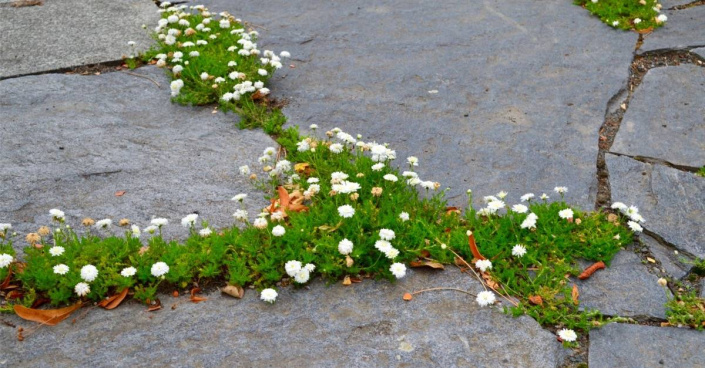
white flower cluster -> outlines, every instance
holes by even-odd
[[[4,254],[0,254],[0,270],[1,268],[5,268],[7,267],[13,262],[14,258],[13,256],[9,254],[3,253]]]
[[[395,258],[399,255],[399,250],[393,247],[390,241],[395,238],[395,234],[393,230],[387,229],[381,229],[379,233],[380,240],[376,241],[374,245],[376,249],[385,254],[386,257],[393,260]]]
[[[633,232],[643,232],[643,227],[639,224],[645,222],[645,220],[641,214],[636,206],[628,206],[621,202],[614,202],[610,208],[618,210],[624,215],[630,219],[627,224]]]
[[[315,270],[315,265],[309,263],[304,265],[299,261],[293,260],[289,260],[285,265],[285,270],[287,274],[291,277],[293,277],[295,282],[302,284],[308,282],[310,278],[310,273]]]

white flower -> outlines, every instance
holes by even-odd
[[[316,184],[311,184],[308,189],[309,193],[311,194],[315,194],[319,192],[320,192],[320,185]]]
[[[284,219],[284,213],[281,211],[277,211],[271,214],[271,220],[274,221],[280,221]]]
[[[176,15],[172,15],[174,14],[170,15],[169,15],[167,19],[168,23],[175,23],[179,21],[179,17]]]
[[[399,255],[399,250],[396,249],[396,248],[390,247],[392,248],[388,249],[384,252],[385,256],[389,259],[393,259]]]
[[[103,219],[101,220],[100,220],[95,223],[95,227],[99,229],[105,229],[110,228],[110,227],[112,224],[112,220],[108,219]]]
[[[418,174],[416,172],[410,171],[404,171],[402,174],[403,177],[410,178],[418,178]]]
[[[392,241],[395,237],[395,232],[392,230],[383,228],[379,231],[379,235],[382,240]]]
[[[183,70],[183,66],[179,65],[175,65],[172,69],[172,73],[177,74],[178,74]],[[182,86],[177,88],[179,89],[179,91]]]
[[[639,18],[635,18],[633,21],[635,25],[641,23],[642,20]]]
[[[190,57],[196,57],[200,56],[200,53],[197,51],[191,51],[189,54]]]
[[[297,143],[297,150],[300,152],[305,152],[309,150],[310,149],[310,145],[308,141],[304,139],[304,140],[301,141]]]
[[[82,297],[90,293],[90,287],[87,283],[81,282],[77,284],[76,283],[74,290],[77,295],[81,297]]]
[[[135,275],[137,270],[136,269],[135,267],[127,267],[123,269],[120,274],[124,277],[130,277]]]
[[[337,138],[345,142],[350,144],[354,144],[356,143],[356,139],[351,135],[347,133],[341,131],[336,134],[336,136]]]
[[[247,221],[248,217],[248,213],[247,211],[242,209],[237,209],[233,214],[233,216],[235,219],[236,220],[244,222]]]
[[[563,341],[572,342],[576,341],[577,337],[577,335],[573,330],[569,329],[562,329],[558,331],[558,335]]]
[[[131,225],[131,233],[134,238],[139,238],[141,234],[140,228],[136,225]]]
[[[383,163],[379,163],[375,164],[371,167],[373,171],[381,171],[385,166],[385,164]]]
[[[331,152],[335,153],[337,154],[342,152],[344,148],[342,144],[338,143],[333,143],[335,144],[331,144],[329,148]]]
[[[532,193],[528,193],[520,197],[520,199],[522,202],[529,201],[533,198],[534,198],[534,194]]]
[[[183,227],[189,228],[193,227],[198,217],[198,214],[193,213],[195,214],[190,214],[181,219],[181,223]]]
[[[169,272],[169,266],[164,262],[160,261],[152,265],[151,270],[151,274],[155,277],[161,277],[165,275],[165,274]]]
[[[264,301],[269,303],[273,303],[275,302],[278,295],[276,291],[274,289],[268,288],[261,291],[260,299]]]
[[[221,19],[219,23],[220,28],[225,29],[230,28],[230,22],[226,19]]]
[[[418,158],[414,156],[409,156],[411,157],[407,157],[407,162],[408,162],[410,166],[418,166]]]
[[[145,228],[144,231],[150,234],[154,234],[154,232],[159,228],[155,225],[150,225]]]
[[[627,210],[628,208],[624,203],[620,202],[614,202],[611,206],[612,209],[616,209],[622,212],[628,211]]]
[[[59,264],[53,267],[53,270],[55,274],[64,275],[69,272],[69,268],[67,265],[63,264]]]
[[[258,74],[262,76],[266,76],[268,74],[267,70],[263,69],[258,69]]]
[[[287,160],[281,160],[276,163],[275,168],[277,170],[280,172],[287,172],[291,170],[291,162]]]
[[[286,231],[284,227],[280,225],[276,225],[272,230],[272,235],[278,237],[280,237],[284,235]]]
[[[402,221],[404,222],[409,220],[409,213],[405,212],[401,212],[399,216]]]
[[[351,218],[355,213],[355,211],[353,207],[349,205],[345,205],[338,207],[338,212],[341,217],[346,218]]]
[[[573,209],[567,208],[569,209],[566,209],[559,211],[559,217],[564,219],[568,219],[573,218],[574,214],[572,210]]]
[[[181,89],[184,85],[184,83],[181,79],[177,79],[177,80],[172,81],[170,85],[171,93],[173,97],[178,95],[179,94]],[[176,69],[176,67],[173,68]]]
[[[617,20],[616,20],[612,22],[612,26],[615,27],[619,25],[619,21]]]
[[[253,223],[253,225],[255,228],[262,229],[266,228],[268,225],[267,219],[260,217],[256,219],[255,219]]]
[[[320,127],[316,124],[312,124],[308,127],[312,130],[315,130],[319,128]]]
[[[280,54],[281,57],[288,58],[291,56],[289,52],[287,51],[282,51]]]
[[[257,89],[262,89],[264,87],[264,83],[262,81],[258,81],[254,83],[254,87]]]
[[[333,172],[331,175],[331,184],[334,184],[339,183],[343,180],[347,179],[349,176],[346,174],[342,172]]]
[[[385,253],[389,250],[393,248],[390,242],[385,240],[377,240],[374,245],[376,249],[378,249],[380,252]]]
[[[308,269],[306,268],[301,268],[299,272],[295,274],[294,278],[294,282],[302,284],[307,282],[308,281],[310,277],[310,273]]]
[[[500,191],[497,195],[497,197],[501,200],[502,200],[506,197],[508,193],[504,191]]]
[[[95,280],[98,275],[98,271],[96,267],[90,264],[85,266],[81,268],[80,274],[82,279],[88,282],[91,282]]]
[[[200,76],[201,80],[205,80],[204,81],[208,79],[209,78],[209,74],[205,72],[202,72]]]
[[[392,264],[389,269],[390,271],[397,279],[402,278],[406,275],[406,267],[404,264],[400,263],[397,262]]]
[[[319,181],[319,178],[315,177],[311,177],[307,179],[307,183],[311,184],[316,183],[320,182]]]
[[[248,165],[244,165],[239,167],[239,171],[240,175],[245,176],[251,175],[250,174],[250,169]]]
[[[519,213],[525,213],[528,211],[528,207],[524,205],[520,204],[517,204],[512,206],[512,211]]]
[[[388,180],[386,181],[397,182],[398,180],[398,179],[395,175],[391,174],[387,174],[383,176],[383,179]]]
[[[351,182],[345,180],[338,184],[333,184],[332,189],[336,192],[346,194],[357,192],[361,187],[359,183]]]
[[[209,228],[207,227],[203,229],[202,228],[199,232],[199,235],[202,237],[207,237],[211,235],[213,231]]]
[[[658,23],[661,23],[667,21],[668,18],[667,17],[665,14],[661,14],[655,18]]]
[[[12,226],[10,223],[9,223],[0,223],[0,232],[5,232],[13,227]]]
[[[232,201],[241,202],[247,197],[247,194],[243,193],[240,193],[231,198]]]
[[[628,223],[627,223],[630,229],[634,232],[642,232],[643,230],[642,226],[641,226],[636,222],[632,221],[628,221]]]
[[[65,250],[63,247],[59,246],[55,246],[49,249],[49,253],[53,256],[58,256],[62,255],[65,251]]]
[[[489,306],[494,304],[496,300],[494,293],[490,291],[482,291],[477,294],[476,301],[481,307]]]
[[[310,272],[314,272],[314,271],[316,267],[316,266],[310,263],[308,263],[303,267]]]
[[[291,260],[285,263],[285,270],[287,274],[291,277],[294,277],[302,268],[302,263],[299,261],[295,260]]]
[[[12,263],[14,258],[13,257],[12,255],[3,253],[4,254],[0,254],[0,269],[7,267]]]
[[[352,252],[353,248],[353,243],[349,240],[346,238],[339,242],[338,247],[339,252],[343,255],[348,255]]]
[[[492,269],[492,264],[490,260],[484,259],[486,260],[478,260],[475,262],[475,266],[481,270],[483,272],[484,272],[489,269]]]
[[[505,207],[505,203],[504,202],[500,200],[495,200],[497,201],[492,201],[487,204],[487,206],[488,210],[492,213],[494,213],[500,209],[504,208]]]
[[[493,196],[486,196],[482,198],[485,203],[489,203],[495,201],[499,201],[499,199],[497,197]]]
[[[538,218],[538,216],[533,213],[530,213],[520,226],[522,229],[527,228],[531,229],[536,227],[536,222]]]
[[[559,194],[563,194],[567,192],[568,191],[567,187],[558,187],[558,186],[554,188],[554,191]]]
[[[53,220],[57,221],[62,222],[65,220],[65,213],[62,211],[58,209],[51,209],[49,212]]]
[[[523,245],[519,244],[516,244],[512,249],[512,255],[518,257],[522,257],[526,254],[527,250],[526,249]]]
[[[544,193],[539,197],[543,200],[546,200],[550,198],[549,196]]]
[[[489,209],[485,208],[481,208],[481,209],[477,211],[477,213],[479,216],[486,217],[490,216],[492,213]]]
[[[172,35],[167,35],[164,39],[165,44],[170,45],[174,45],[176,42],[176,38]]]

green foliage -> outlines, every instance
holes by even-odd
[[[696,176],[697,175],[701,177],[705,177],[705,166],[702,167],[696,172]]]
[[[695,291],[688,292],[678,295],[668,301],[666,305],[667,310],[666,313],[669,323],[676,326],[681,325],[689,326],[701,330],[705,330],[705,299],[699,298]]]
[[[660,15],[659,11],[661,7],[657,0],[645,0],[643,5],[637,0],[574,0],[574,3],[583,7],[599,18],[605,23],[615,28],[626,30],[647,31],[663,26],[665,21],[662,15],[661,20],[657,19]]]

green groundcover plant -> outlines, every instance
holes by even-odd
[[[167,241],[160,235],[164,226],[175,226],[169,219],[155,218],[143,229],[122,219],[123,231],[110,220],[83,219],[84,231],[75,232],[60,209],[50,210],[53,226],[28,235],[23,263],[13,257],[11,224],[3,224],[0,246],[0,277],[8,278],[9,284],[20,285],[24,298],[5,303],[3,310],[10,311],[15,303],[30,305],[44,298],[57,307],[80,300],[98,302],[127,288],[137,301],[156,300],[158,290],[185,288],[195,282],[202,286],[228,284],[239,287],[255,286],[264,301],[274,302],[277,297],[276,288],[286,284],[305,285],[314,274],[332,282],[348,278],[385,278],[390,280],[405,277],[409,265],[451,264],[460,256],[483,283],[483,289],[473,291],[480,306],[498,305],[496,294],[505,300],[504,309],[514,315],[529,314],[545,325],[565,327],[563,341],[575,341],[573,330],[584,331],[601,322],[599,311],[580,312],[570,278],[580,273],[576,259],[608,262],[624,245],[632,243],[632,231],[642,231],[639,222],[643,221],[636,208],[616,203],[620,216],[583,212],[562,200],[568,188],[558,187],[549,195],[527,193],[516,199],[503,192],[483,197],[484,208],[474,209],[471,190],[465,210],[447,206],[440,183],[421,179],[415,170],[419,163],[416,157],[407,157],[408,170],[399,170],[392,165],[397,153],[386,145],[370,142],[336,129],[317,136],[303,137],[293,127],[280,137],[281,150],[269,146],[259,159],[258,169],[242,166],[239,170],[269,197],[271,203],[258,214],[249,214],[243,205],[251,199],[244,194],[233,196],[235,226],[215,230],[192,213],[179,222],[192,233],[185,241]],[[476,241],[479,258],[469,246],[469,239]]]
[[[634,30],[642,32],[647,32],[664,25],[667,20],[667,16],[661,13],[662,5],[656,0],[574,0],[574,3],[583,7],[599,18],[605,23],[615,28],[626,30]]]

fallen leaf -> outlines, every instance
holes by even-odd
[[[413,261],[411,262],[410,263],[410,267],[429,267],[435,269],[444,269],[444,265],[438,262],[432,261]]]
[[[577,285],[573,284],[572,291],[572,299],[574,304],[577,305],[579,304],[579,293]]]
[[[353,266],[354,262],[354,260],[348,255],[346,255],[346,266],[349,268]]]
[[[408,293],[405,293],[403,296],[403,300],[408,301],[412,300],[413,298],[412,294]]]
[[[123,300],[124,300],[128,293],[128,288],[124,288],[120,293],[105,299],[98,303],[98,307],[99,306],[107,310],[111,310],[115,308],[120,305]]]
[[[6,299],[19,299],[23,297],[24,297],[24,293],[18,290],[10,290],[6,295]]]
[[[361,283],[362,281],[362,279],[357,277],[351,277],[350,280],[354,283]]]
[[[259,90],[252,94],[252,98],[253,100],[257,100],[264,99],[266,95],[262,93]]]
[[[152,312],[152,311],[156,311],[162,309],[162,307],[161,303],[159,299],[154,300],[154,304],[151,304],[147,311]]]
[[[191,291],[190,301],[194,303],[197,303],[208,300],[208,298],[201,297],[195,296],[195,294],[200,292],[202,288],[194,287]]]
[[[618,216],[615,214],[611,214],[610,212],[607,217],[608,222],[613,223],[614,223],[618,220]]]
[[[115,192],[115,196],[118,197],[122,196],[127,193],[125,192],[127,191],[122,190],[120,191]]]
[[[490,274],[489,274],[485,272],[481,272],[481,276],[484,280],[487,285],[487,286],[496,291],[499,289],[500,285],[495,281],[493,279]]]
[[[195,287],[191,289],[190,294],[191,297],[195,296],[195,294],[200,292],[201,290],[200,288],[196,287]]]
[[[81,308],[83,304],[80,302],[71,306],[59,309],[44,310],[27,308],[21,305],[14,305],[13,308],[16,314],[20,317],[26,320],[32,321],[51,326],[54,326],[68,317],[76,310]]]
[[[445,210],[445,214],[448,215],[453,214],[451,213],[461,214],[461,212],[457,207],[451,206],[447,206]]]
[[[532,295],[534,296],[529,296],[528,299],[531,304],[543,306],[543,301],[541,296],[537,295]]]
[[[345,276],[342,284],[345,286],[348,286],[352,284],[351,280],[349,276]]]
[[[36,299],[35,300],[31,306],[32,309],[36,309],[45,304],[50,302],[51,300],[47,298],[44,298],[40,297]]]
[[[8,267],[9,270],[7,275],[3,282],[0,285],[0,290],[5,290],[13,288],[14,288],[18,287],[14,285],[10,285],[10,282],[12,274],[12,267]]]
[[[661,322],[660,325],[662,327],[669,327],[672,325],[668,322]]]
[[[646,257],[647,261],[651,263],[656,263],[656,260],[650,257]]]
[[[309,163],[298,163],[294,165],[294,171],[300,174],[303,173],[303,174],[308,175],[310,172],[311,171]]]
[[[221,290],[222,293],[229,295],[236,298],[241,299],[244,295],[244,290],[242,287],[234,285],[229,285],[229,284],[224,287]]]
[[[429,251],[424,249],[420,251],[420,257],[425,258],[430,257],[430,253]]]
[[[602,261],[598,261],[584,270],[578,277],[580,280],[584,280],[588,278],[598,270],[603,269],[607,266]]]
[[[486,258],[480,253],[475,240],[474,234],[471,233],[468,237],[469,245],[472,253],[474,257],[480,260],[485,260]]]

